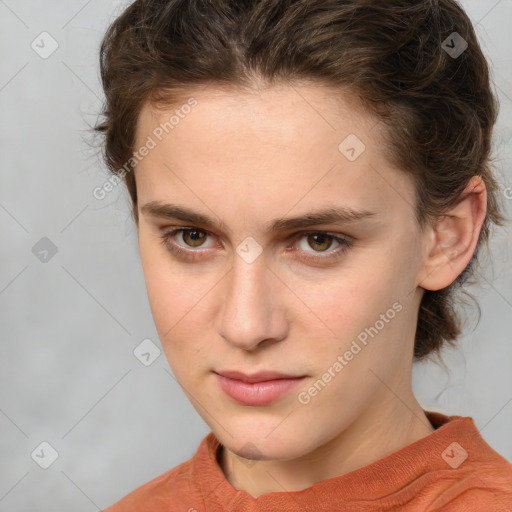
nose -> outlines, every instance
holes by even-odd
[[[285,308],[286,292],[291,293],[277,276],[274,271],[267,267],[262,254],[254,262],[248,263],[238,256],[234,258],[233,269],[229,272],[224,281],[223,305],[219,310],[219,325],[218,330],[221,337],[234,347],[249,351],[278,342],[285,338],[289,329]]]

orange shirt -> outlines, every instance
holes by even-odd
[[[436,430],[429,435],[391,454],[357,470],[319,482],[304,490],[292,492],[272,492],[254,498],[245,491],[234,489],[224,476],[216,458],[220,444],[212,431],[202,440],[195,454],[188,460],[137,488],[103,512],[219,512],[223,511],[244,512],[268,511],[301,512],[485,512],[512,512],[512,465],[489,446],[480,434],[471,417],[446,416],[438,412],[424,411]]]

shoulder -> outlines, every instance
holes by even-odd
[[[187,481],[189,477],[191,464],[191,459],[184,462],[141,485],[132,491],[115,503],[107,508],[102,510],[102,512],[122,512],[144,510],[150,510],[153,512],[168,512],[170,498],[174,501],[179,499],[179,491],[186,487]]]
[[[100,512],[139,512],[151,510],[151,512],[169,512],[172,503],[173,509],[186,511],[190,509],[190,501],[193,496],[200,500],[201,494],[201,477],[206,478],[211,470],[212,462],[218,442],[211,432],[201,442],[194,455],[184,462],[141,485],[119,500]]]
[[[443,482],[444,490],[438,497],[431,502],[429,510],[437,512],[480,512],[485,510],[492,511],[507,511],[512,510],[512,465],[505,463],[496,467],[484,466],[471,472],[466,472],[458,478],[450,478],[446,475]]]
[[[439,486],[443,489],[430,505],[432,510],[438,512],[475,512],[483,510],[512,510],[512,464],[500,454],[492,448],[482,436],[471,417],[450,417],[458,420],[452,423],[454,430],[446,430],[446,435],[442,437],[443,446],[447,445],[440,454],[446,467],[438,466],[435,472]]]

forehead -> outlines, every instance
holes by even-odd
[[[193,204],[206,213],[205,204],[214,203],[217,211],[229,207],[237,209],[242,216],[247,212],[263,212],[262,206],[279,205],[282,210],[309,208],[320,202],[334,201],[357,210],[366,209],[370,205],[383,209],[397,206],[397,196],[411,196],[411,185],[401,171],[391,169],[381,154],[382,126],[371,116],[358,107],[353,97],[323,86],[287,86],[283,85],[248,93],[219,89],[194,90],[180,101],[164,108],[146,104],[141,112],[137,128],[137,148],[151,137],[156,145],[135,169],[139,200],[164,202],[171,197],[172,203]],[[182,108],[193,103],[194,108]]]
[[[377,124],[373,116],[363,111],[361,104],[348,89],[335,89],[331,86],[280,83],[269,87],[241,91],[232,87],[195,87],[186,92],[178,92],[171,105],[163,102],[159,104],[146,102],[141,110],[137,126],[137,139],[145,135],[152,127],[168,123],[171,117],[174,117],[172,130],[166,130],[165,136],[170,131],[176,132],[179,125],[191,124],[184,121],[192,116],[195,128],[199,128],[198,137],[206,130],[213,134],[234,129],[238,132],[244,127],[242,134],[260,132],[260,137],[265,133],[280,139],[287,134],[296,135],[298,129],[310,136],[322,131],[337,131],[341,128],[345,129],[351,126],[362,135],[367,130],[372,130]],[[193,102],[193,108],[188,107]]]

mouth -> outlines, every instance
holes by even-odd
[[[287,374],[275,371],[267,370],[262,370],[258,372],[250,374],[235,370],[222,370],[224,371],[213,372],[219,375],[229,378],[249,383],[256,383],[276,380],[287,379],[293,379],[305,377],[305,375],[297,375]]]
[[[307,376],[292,376],[277,372],[265,371],[250,375],[235,371],[226,371],[222,372],[215,372],[220,387],[225,394],[239,403],[252,406],[266,405],[282,397],[287,394],[304,380]]]

